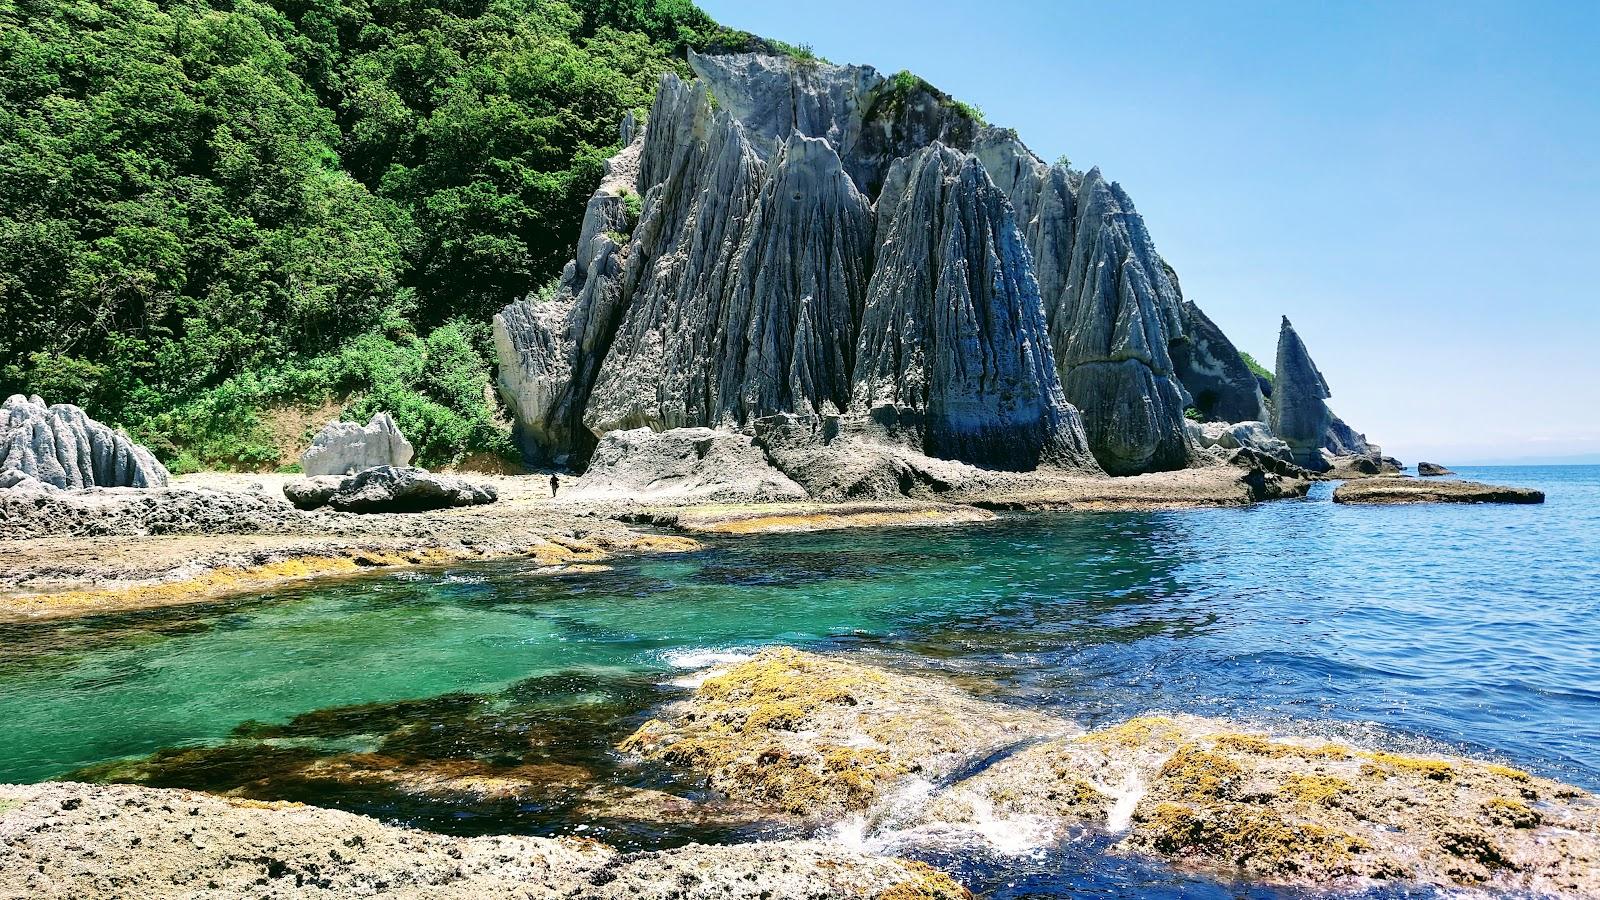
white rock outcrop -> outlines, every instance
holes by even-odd
[[[390,414],[381,412],[374,415],[366,426],[350,422],[335,421],[324,426],[300,458],[301,469],[309,476],[353,474],[377,466],[408,466],[413,456],[413,447],[400,431]]]
[[[39,396],[27,397],[19,394],[10,396],[0,408],[0,473],[15,472],[0,483],[4,487],[80,489],[94,487],[165,487],[170,474],[151,452],[133,441],[126,433],[94,421],[81,408],[70,404],[46,405]]]

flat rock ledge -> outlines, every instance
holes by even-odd
[[[1336,503],[1359,504],[1461,503],[1537,504],[1545,502],[1544,492],[1534,489],[1466,481],[1421,481],[1407,477],[1384,477],[1345,482],[1334,491],[1333,499]]]
[[[666,852],[623,853],[589,839],[504,836],[457,838],[388,825],[363,816],[299,805],[221,798],[188,791],[129,786],[53,783],[27,786],[0,785],[0,895],[45,900],[105,900],[134,897],[150,900],[203,897],[219,900],[361,897],[430,900],[481,898],[649,898],[691,900],[970,900],[971,895],[950,877],[919,863],[866,855],[819,843],[793,841],[725,846],[694,845]]]
[[[621,744],[621,750],[694,772],[730,796],[803,817],[856,817],[868,834],[968,827],[978,837],[1004,823],[1063,836],[1085,827],[1119,837],[1115,852],[1156,856],[1180,867],[1270,883],[1305,886],[1383,881],[1587,898],[1600,894],[1600,802],[1578,789],[1496,763],[1365,749],[1321,738],[1272,735],[1233,722],[1189,716],[1147,715],[1086,734],[1071,722],[974,696],[942,680],[893,672],[835,657],[776,647],[749,661],[711,673],[690,698],[670,705]]]

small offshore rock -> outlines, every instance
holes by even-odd
[[[1535,489],[1479,483],[1468,481],[1436,481],[1424,482],[1406,477],[1383,477],[1346,482],[1334,491],[1333,500],[1337,503],[1366,504],[1437,503],[1460,503],[1539,504],[1545,502],[1545,493]]]
[[[379,466],[408,466],[413,456],[413,447],[401,432],[389,412],[381,412],[374,415],[366,426],[339,421],[329,423],[317,434],[311,445],[300,457],[301,468],[308,476],[348,475]]]
[[[1454,475],[1453,471],[1441,465],[1429,462],[1419,462],[1417,465],[1417,475],[1425,477]]]
[[[81,408],[70,404],[46,405],[39,396],[10,395],[0,408],[0,471],[18,471],[21,476],[9,476],[6,486],[37,490],[41,484],[69,490],[96,487],[165,487],[169,473],[150,451],[133,441],[126,433],[94,421]]]

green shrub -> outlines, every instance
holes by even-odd
[[[1275,382],[1275,376],[1273,372],[1260,364],[1251,354],[1241,351],[1240,356],[1248,369],[1254,374],[1263,378],[1269,383]]]

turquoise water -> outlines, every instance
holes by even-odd
[[[1092,726],[1150,710],[1185,711],[1265,722],[1287,730],[1343,734],[1365,742],[1490,757],[1592,789],[1600,789],[1600,467],[1461,469],[1463,476],[1545,489],[1545,506],[1342,507],[1327,501],[1332,485],[1318,485],[1311,498],[1243,509],[1008,517],[990,525],[738,539],[686,556],[620,560],[611,572],[544,577],[515,562],[322,583],[222,604],[51,624],[0,626],[0,781],[129,776],[128,761],[138,761],[145,781],[320,802],[451,832],[566,833],[583,821],[622,846],[662,846],[693,839],[743,839],[763,832],[702,822],[673,825],[608,812],[569,775],[620,788],[657,788],[696,799],[694,783],[622,764],[607,749],[655,707],[685,690],[671,683],[714,656],[782,643],[864,653],[887,665],[952,673],[999,699],[1049,708]],[[1272,896],[1106,856],[1089,840],[1023,861],[944,858],[996,896]],[[564,773],[536,803],[417,798],[372,784],[336,785],[306,775],[307,762],[355,752],[403,762],[543,767]]]

